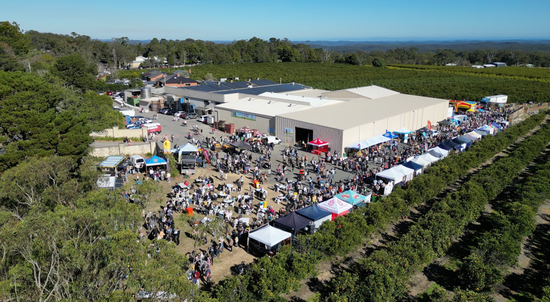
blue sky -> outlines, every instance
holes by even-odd
[[[97,39],[109,39],[113,37],[128,37],[133,40],[148,40],[155,37],[182,40],[187,38],[220,41],[240,40],[255,37],[266,39],[273,37],[281,39],[286,38],[297,41],[314,40],[380,40],[399,41],[406,40],[517,39],[550,38],[550,19],[547,15],[550,8],[550,1],[544,0],[464,0],[460,1],[438,0],[384,0],[374,1],[360,0],[336,1],[316,0],[243,1],[239,0],[227,1],[194,1],[176,0],[154,1],[100,0],[90,1],[68,0],[18,0],[4,2],[0,11],[0,21],[15,21],[25,30],[66,34],[74,32]]]

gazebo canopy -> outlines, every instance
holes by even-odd
[[[243,127],[237,130],[239,132],[245,133],[249,133],[253,131],[253,130],[246,126]]]
[[[441,158],[431,154],[428,152],[429,153],[425,153],[419,156],[415,159],[413,159],[413,162],[423,165],[422,162],[426,162],[429,164],[430,164],[439,160]]]
[[[393,139],[398,138],[398,135],[396,135],[388,131],[387,130],[385,134],[382,135],[385,137],[391,139],[389,140]]]
[[[190,143],[188,143],[178,148],[179,152],[198,152],[198,148],[194,145]]]
[[[355,192],[351,190],[347,190],[335,196],[335,197],[348,203],[352,205],[356,205],[357,203],[364,202],[367,197],[361,194]]]
[[[274,223],[290,229],[294,231],[297,231],[309,225],[312,220],[312,219],[307,218],[296,213],[296,212],[292,212],[287,215],[282,217],[275,220],[274,219]]]
[[[449,152],[447,150],[437,147],[431,148],[433,149],[428,150],[429,154],[430,154],[435,157],[439,158],[443,158],[447,156]]]
[[[411,180],[414,173],[414,170],[403,166],[404,165],[398,165],[383,171],[376,174],[377,177],[380,177],[388,179],[393,180],[396,184],[401,182]]]
[[[352,205],[341,200],[337,198],[333,197],[333,198],[318,204],[319,208],[330,212],[334,214],[340,214],[349,211],[352,207]]]
[[[403,127],[395,131],[392,132],[399,134],[410,134],[411,132],[411,131]]]
[[[415,170],[415,171],[423,169],[423,165],[416,163],[413,161],[409,161],[405,163],[404,162],[403,166],[411,169]]]
[[[485,136],[489,135],[489,133],[488,132],[483,130],[477,129],[478,130],[474,130],[474,132],[482,136],[482,137]]]
[[[282,241],[291,237],[292,235],[291,233],[283,231],[274,227],[267,225],[267,226],[255,231],[251,232],[249,236],[250,238],[262,243],[270,247],[272,247],[276,245]]]
[[[307,144],[312,145],[318,147],[326,146],[330,144],[329,143],[322,140],[318,138],[314,140],[307,143]]]
[[[155,155],[156,156],[154,156],[150,158],[145,160],[146,167],[147,166],[165,165],[166,165],[167,161]]]
[[[313,220],[316,221],[331,215],[331,212],[326,211],[322,209],[316,205],[311,205],[313,206],[306,207],[301,209],[297,211],[297,213],[303,216]]]

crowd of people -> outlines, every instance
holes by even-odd
[[[376,174],[384,170],[405,162],[408,158],[420,155],[441,143],[490,123],[506,121],[509,112],[503,110],[491,111],[469,113],[467,119],[458,124],[439,126],[437,135],[424,129],[413,132],[406,139],[402,137],[360,150],[355,150],[344,155],[336,151],[320,155],[309,154],[292,147],[285,148],[279,157],[274,155],[273,144],[263,144],[261,140],[249,139],[249,147],[233,152],[217,152],[216,145],[228,145],[244,139],[238,135],[214,137],[202,136],[198,130],[192,138],[194,144],[208,152],[196,154],[204,161],[208,160],[219,176],[200,177],[190,182],[186,181],[173,187],[166,204],[158,213],[147,213],[144,226],[150,239],[162,239],[180,243],[179,229],[175,228],[173,216],[175,212],[185,213],[190,208],[205,215],[205,219],[199,223],[208,223],[215,219],[221,219],[225,224],[225,231],[209,233],[194,231],[192,236],[198,238],[202,244],[208,244],[206,251],[196,250],[189,254],[190,266],[189,277],[195,284],[199,285],[201,277],[209,283],[211,275],[210,267],[225,249],[231,254],[234,248],[246,247],[248,233],[288,213],[329,199],[345,190],[352,190],[361,194],[375,196],[383,194],[386,183],[375,178]],[[147,174],[154,179],[170,178],[166,173],[148,170]],[[274,203],[269,204],[266,196],[268,183],[278,195],[273,198]],[[238,177],[236,181],[228,183],[227,178],[228,173]],[[345,173],[350,176],[336,180],[337,173]]]

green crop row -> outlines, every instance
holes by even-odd
[[[478,218],[486,203],[495,198],[507,186],[512,183],[519,172],[544,150],[550,136],[550,124],[545,124],[541,129],[518,144],[516,149],[506,157],[501,158],[472,176],[469,180],[456,191],[447,194],[440,200],[435,202],[430,210],[397,241],[392,243],[385,249],[375,251],[367,257],[361,260],[347,272],[340,275],[326,285],[326,292],[330,292],[326,297],[328,301],[394,301],[404,297],[408,292],[407,282],[415,273],[438,257],[443,256],[455,239],[462,235],[466,226]]]
[[[467,151],[455,156],[451,156],[438,162],[423,175],[418,176],[409,183],[406,190],[397,188],[390,196],[368,206],[351,213],[343,217],[339,217],[333,222],[325,222],[317,233],[307,236],[298,236],[298,243],[291,249],[285,249],[272,258],[262,257],[259,262],[253,265],[253,271],[243,275],[226,278],[213,289],[213,296],[221,301],[245,301],[251,299],[262,301],[269,301],[278,299],[280,293],[287,293],[291,290],[298,288],[300,280],[315,273],[315,267],[320,260],[344,255],[358,248],[369,236],[373,231],[382,230],[390,223],[398,220],[401,216],[409,214],[409,206],[416,205],[426,202],[433,198],[450,183],[467,174],[470,169],[476,167],[499,152],[538,125],[544,118],[544,114],[537,114],[497,135],[485,138]],[[272,268],[278,268],[275,273]]]

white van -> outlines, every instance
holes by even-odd
[[[274,136],[267,136],[263,138],[262,137],[262,142],[263,140],[264,144],[272,144],[270,143],[276,144],[276,145],[281,143],[281,141],[278,137]]]
[[[136,168],[140,166],[143,167],[145,166],[145,160],[142,156],[138,155],[132,155],[130,158],[130,163]]]

